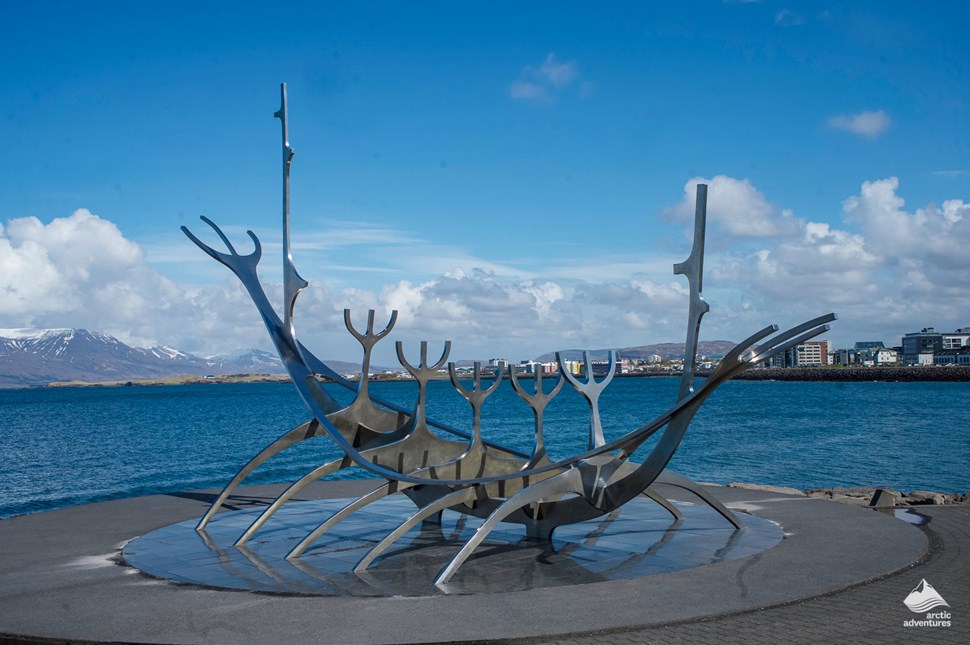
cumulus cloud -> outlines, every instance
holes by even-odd
[[[595,88],[591,82],[581,79],[581,72],[575,60],[565,61],[559,60],[555,53],[549,53],[543,62],[538,66],[527,66],[522,69],[518,78],[509,85],[508,92],[511,99],[528,103],[549,105],[554,102],[560,93],[576,85],[578,96],[585,97],[591,95]]]
[[[967,249],[970,244],[970,205],[958,199],[944,201],[940,208],[932,204],[909,213],[905,209],[905,200],[898,195],[899,181],[895,176],[881,180],[864,182],[858,195],[847,198],[843,203],[843,210],[847,217],[861,224],[865,232],[867,241],[871,248],[895,264],[921,268],[923,272],[965,271],[968,257]]]
[[[208,306],[212,301],[245,305],[245,296],[240,289],[225,285],[188,292],[163,275],[147,262],[144,252],[137,244],[125,238],[113,223],[80,208],[68,217],[57,218],[46,224],[34,217],[13,219],[0,229],[0,326],[17,328],[82,327],[111,333],[126,342],[141,346],[168,343],[190,350],[203,348],[197,338],[213,330],[216,323]],[[228,335],[238,334],[238,340],[253,340],[259,324],[241,324]],[[238,344],[216,348],[233,349]]]
[[[682,200],[666,210],[669,216],[688,222],[692,216],[696,183],[709,183],[709,225],[704,294],[712,306],[701,338],[739,340],[769,322],[794,324],[831,310],[841,315],[832,336],[838,344],[873,338],[896,344],[900,334],[930,325],[940,327],[970,325],[970,275],[966,270],[966,248],[970,247],[970,203],[956,198],[916,208],[906,206],[897,177],[866,181],[823,221],[803,219],[771,202],[750,180],[725,176],[687,181]],[[685,258],[662,250],[649,262],[610,256],[575,261],[568,267],[545,265],[533,272],[513,271],[453,249],[441,255],[452,263],[419,272],[397,266],[395,280],[375,279],[366,289],[313,278],[297,304],[296,325],[301,338],[322,357],[354,360],[359,349],[343,329],[342,308],[349,307],[358,321],[372,308],[389,317],[392,308],[400,312],[393,338],[412,345],[422,340],[455,342],[454,358],[525,358],[556,349],[619,347],[683,339],[688,294],[684,280],[671,274],[672,264]],[[247,294],[232,275],[202,286],[182,286],[163,276],[137,244],[125,238],[114,224],[83,209],[45,224],[36,218],[13,219],[0,229],[0,327],[84,327],[106,331],[134,345],[165,343],[204,355],[250,345],[268,348],[266,336]],[[387,237],[380,232],[346,233],[345,245],[356,251]],[[393,343],[382,343],[375,351],[376,364],[394,365]],[[281,286],[270,281],[266,286],[270,300],[280,309]],[[311,251],[315,238],[311,233],[306,243]]]
[[[795,233],[797,225],[791,212],[774,207],[759,190],[754,187],[748,179],[738,179],[723,175],[719,175],[712,178],[694,177],[685,184],[682,202],[665,210],[667,217],[692,224],[695,210],[696,186],[700,184],[708,184],[708,221],[719,226],[725,232],[733,236],[751,238],[771,237]]]
[[[882,110],[866,111],[854,114],[832,116],[828,120],[829,127],[848,132],[873,140],[882,135],[891,125],[891,120],[888,114]]]
[[[960,326],[970,306],[970,276],[966,271],[966,250],[970,242],[970,205],[959,199],[945,200],[941,206],[930,205],[907,212],[897,177],[863,182],[857,195],[848,196],[842,204],[840,224],[796,220],[800,234],[772,240],[753,251],[720,254],[711,259],[709,283],[717,290],[734,291],[733,296],[754,310],[767,311],[785,301],[787,313],[804,317],[832,309],[841,315],[836,331],[849,341],[873,338],[896,344],[903,333],[927,326]]]

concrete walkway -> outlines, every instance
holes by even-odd
[[[209,588],[150,579],[116,562],[122,544],[133,537],[201,514],[214,494],[210,491],[122,500],[0,520],[0,642],[7,642],[304,643],[492,642],[556,643],[815,643],[970,642],[968,598],[970,507],[928,507],[929,524],[918,528],[884,514],[827,501],[736,489],[712,488],[711,492],[736,509],[746,510],[782,525],[788,536],[776,547],[746,559],[634,579],[517,592],[428,597],[361,598],[269,595]],[[904,628],[903,621],[916,617],[901,602],[924,577],[951,604],[952,628]],[[311,497],[346,497],[373,485],[358,481],[327,483],[307,493]],[[248,487],[232,499],[235,508],[265,504],[276,493],[275,487]]]
[[[923,559],[899,572],[836,592],[780,606],[704,619],[687,623],[648,626],[637,629],[581,635],[555,639],[535,639],[515,641],[522,643],[569,645],[684,644],[716,645],[733,643],[754,645],[847,643],[881,645],[893,643],[948,643],[963,645],[970,643],[970,505],[918,507],[917,511],[931,519],[922,528],[930,540],[930,550]],[[927,580],[951,606],[933,611],[947,610],[953,617],[949,628],[903,627],[904,621],[921,616],[911,613],[901,601],[923,579]]]

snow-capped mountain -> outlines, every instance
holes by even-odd
[[[233,366],[234,371],[241,373],[284,373],[281,362],[277,355],[261,350],[250,348],[209,357],[209,361],[222,365]]]
[[[161,378],[186,374],[193,375],[247,373],[283,373],[282,366],[278,358],[266,352],[252,350],[206,359],[163,345],[150,348],[130,347],[109,334],[81,329],[48,329],[42,330],[0,329],[0,387],[37,386],[56,381],[82,380],[87,381],[128,380],[147,378]]]

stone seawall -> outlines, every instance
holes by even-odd
[[[814,381],[872,381],[901,382],[932,381],[939,382],[970,381],[970,366],[955,366],[898,367],[846,367],[758,368],[748,370],[733,378],[740,380]]]
[[[890,488],[868,487],[843,487],[810,489],[804,491],[793,488],[740,482],[733,482],[726,486],[734,488],[765,491],[791,495],[822,498],[853,505],[866,506],[894,506],[898,507],[932,505],[970,504],[970,492],[948,492],[917,490],[905,493]]]

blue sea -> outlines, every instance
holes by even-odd
[[[107,499],[223,486],[252,455],[281,434],[309,418],[291,384],[208,384],[177,386],[0,390],[0,518]],[[740,382],[724,383],[697,414],[670,467],[699,481],[722,483],[741,481],[805,488],[874,485],[906,491],[922,489],[962,492],[970,491],[970,383],[876,383]],[[607,439],[619,437],[670,407],[676,398],[678,379],[662,378],[616,378],[601,396],[600,407]],[[482,425],[483,438],[528,452],[533,442],[533,416],[506,382],[484,405]],[[584,450],[588,440],[588,406],[568,385],[546,410],[545,440],[553,457],[565,457]],[[316,438],[290,449],[260,467],[248,483],[290,482],[338,453],[327,438]],[[429,384],[429,416],[458,427],[470,428],[471,408],[446,381]],[[417,393],[414,382],[372,383],[372,393],[410,407]],[[349,403],[350,392],[330,385],[338,399]],[[340,477],[363,477],[358,468],[338,473]]]

